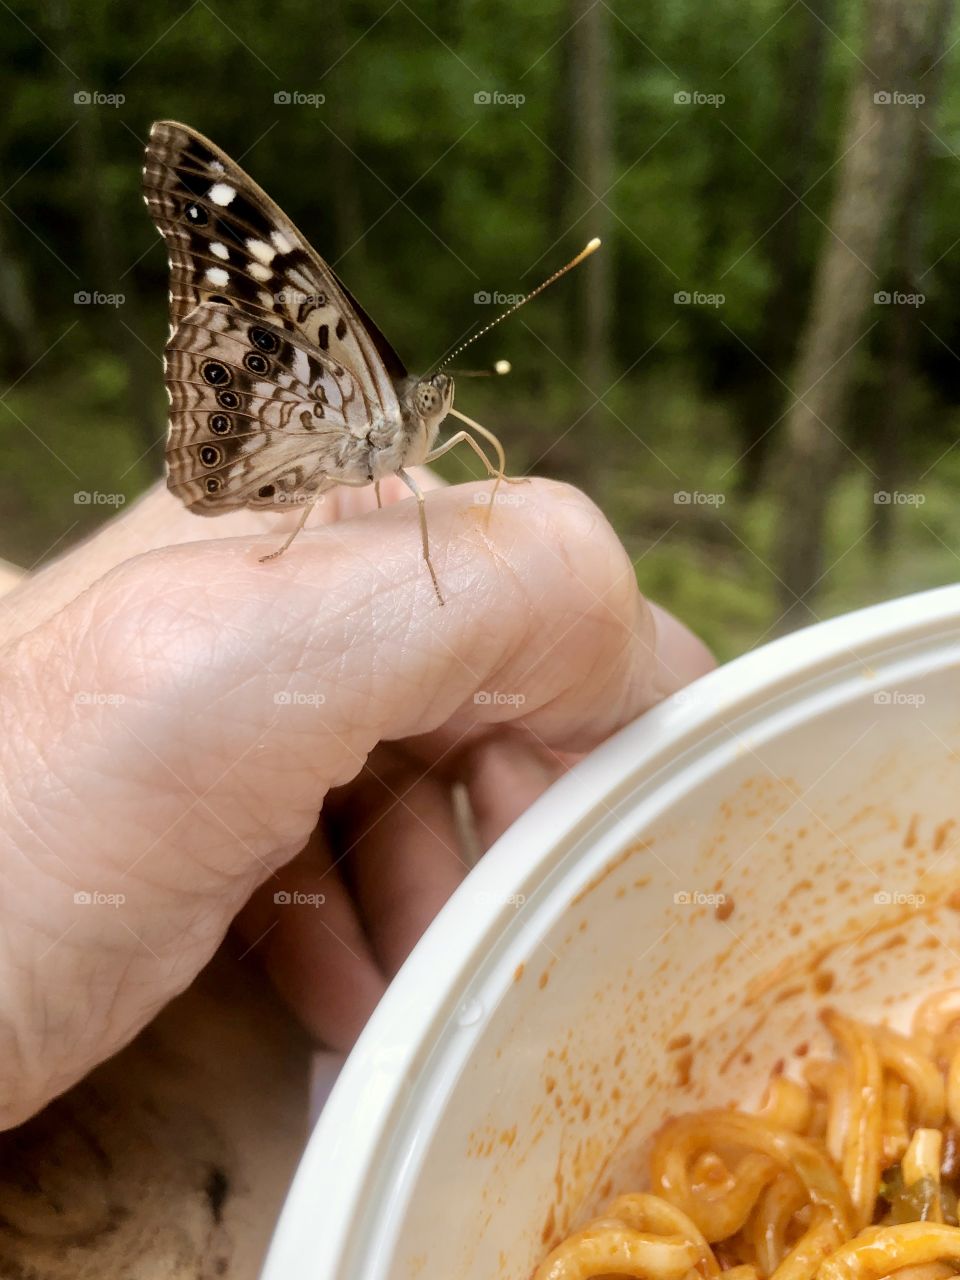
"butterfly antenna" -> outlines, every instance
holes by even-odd
[[[600,238],[594,238],[571,260],[551,275],[539,285],[453,350],[438,366],[436,372],[440,371],[469,346],[520,308],[532,300],[588,257],[601,246]]]

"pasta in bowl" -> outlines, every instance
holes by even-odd
[[[725,1277],[729,1280],[874,1280],[897,1273],[901,1280],[947,1280],[960,1270],[957,1188],[960,1177],[960,988],[928,996],[915,1011],[909,1035],[826,1009],[820,1015],[835,1044],[834,1057],[807,1060],[799,1080],[774,1071],[762,1106],[754,1113],[721,1107],[672,1117],[655,1133],[649,1160],[649,1190],[618,1195],[600,1214],[558,1244],[535,1271],[534,1280],[593,1280],[614,1275],[659,1280]]]
[[[776,641],[720,669],[649,713],[578,764],[488,852],[440,914],[390,987],[337,1082],[301,1164],[268,1258],[263,1280],[530,1280],[535,1274],[622,1276],[632,1247],[649,1243],[638,1274],[652,1280],[705,1280],[740,1267],[742,1280],[835,1267],[823,1280],[862,1280],[896,1264],[900,1280],[943,1280],[956,1269],[937,1232],[953,1240],[950,1206],[955,1081],[947,1053],[955,1022],[949,1001],[913,1029],[919,994],[960,989],[960,900],[955,902],[960,790],[960,586],[878,606]],[[922,1216],[926,1186],[912,1174],[935,1164],[939,1132],[943,1222]],[[555,1253],[589,1226],[595,1250],[617,1241],[616,1258]],[[916,1227],[925,1245],[936,1238],[937,1261],[919,1261]],[[898,1221],[874,1214],[884,1186]],[[909,1193],[897,1196],[897,1164],[907,1170]]]

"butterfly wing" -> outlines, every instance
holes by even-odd
[[[173,330],[202,301],[224,304],[296,332],[335,363],[353,371],[365,399],[388,421],[398,421],[399,409],[394,380],[405,376],[405,369],[391,346],[289,219],[234,161],[202,135],[179,123],[164,121],[152,125],[143,171],[144,199],[169,251],[171,274],[171,326]]]
[[[192,511],[209,516],[245,507],[279,510],[311,500],[344,476],[355,476],[367,453],[365,438],[372,412],[355,373],[289,330],[229,306],[207,302],[195,307],[176,327],[167,345],[167,384],[171,402],[167,485]]]

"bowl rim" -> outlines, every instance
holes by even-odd
[[[541,868],[549,866],[557,847],[631,781],[665,765],[691,742],[793,688],[857,663],[870,675],[869,657],[960,631],[960,583],[880,603],[826,620],[774,640],[719,667],[669,697],[611,736],[546,791],[493,845],[437,915],[391,983],[350,1054],[310,1136],[278,1220],[262,1272],[262,1280],[324,1280],[334,1276],[351,1235],[355,1217],[378,1170],[392,1115],[429,1054],[438,1021],[450,1017],[506,907],[504,901]]]

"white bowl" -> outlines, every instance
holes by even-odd
[[[705,677],[615,736],[556,785],[497,842],[438,917],[394,981],[348,1061],[311,1138],[279,1223],[264,1271],[265,1280],[526,1280],[548,1246],[611,1191],[640,1184],[644,1138],[670,1113],[758,1094],[774,1061],[823,1042],[815,1014],[825,999],[867,1017],[900,1016],[916,995],[960,978],[960,918],[948,904],[960,836],[960,587],[949,587],[847,615],[777,641]]]

